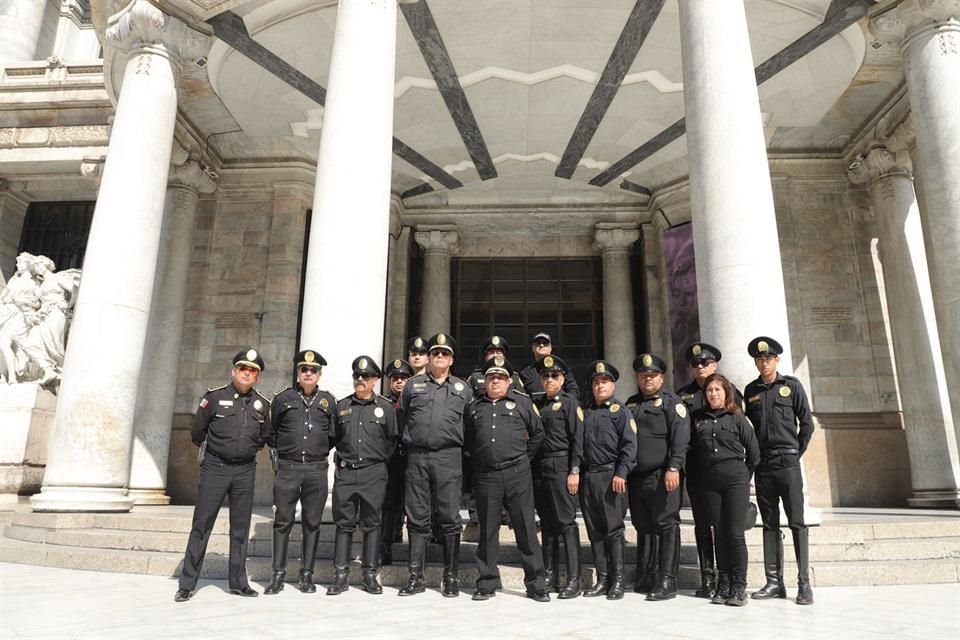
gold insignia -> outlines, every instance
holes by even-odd
[[[539,410],[535,404],[531,406],[534,412],[538,416],[540,416],[541,415]]]
[[[257,353],[255,350],[251,349],[247,351],[246,355],[246,359],[250,361],[255,361],[257,357]]]
[[[493,336],[491,340],[491,344],[495,346],[499,346],[500,344],[500,337],[498,336]]]
[[[637,424],[634,418],[630,418],[630,427],[632,431],[636,434],[638,430],[637,425]]]
[[[661,407],[663,403],[663,402],[662,398],[659,398],[659,397],[655,399],[654,404],[655,407]]]
[[[610,413],[615,413],[619,412],[620,408],[620,404],[612,404],[609,409]]]
[[[556,401],[551,407],[553,411],[558,411],[562,408],[562,404],[560,401]]]
[[[605,366],[603,362],[599,362],[596,364],[595,371],[597,373],[604,373],[605,371]]]
[[[462,383],[458,382],[454,384],[454,389],[459,392],[463,390],[464,389],[464,385]]]
[[[544,358],[543,363],[543,364],[545,368],[552,368],[554,365],[554,360],[551,355],[550,357],[549,355]]]
[[[383,409],[379,407],[376,407],[374,411],[374,415],[378,418],[383,417],[384,413]]]
[[[652,366],[653,362],[653,357],[649,354],[644,354],[642,360],[644,367],[648,367]]]
[[[259,411],[263,408],[263,404],[258,398],[254,403],[253,405],[254,409]]]
[[[446,343],[446,338],[445,334],[440,333],[442,334],[438,334],[437,339],[437,344],[441,345],[445,345]]]
[[[423,346],[423,342],[422,338],[418,337],[417,336],[414,343],[415,347],[420,348],[424,347]]]
[[[686,406],[682,403],[675,404],[675,410],[678,416],[682,418],[687,418],[687,410]]]
[[[700,354],[702,350],[701,346],[698,344],[693,345],[693,346],[691,351],[694,356],[696,356]]]
[[[314,362],[315,360],[315,354],[311,351],[307,351],[304,356],[304,360],[307,362]]]
[[[320,401],[320,406],[325,409],[329,407],[329,402],[327,398],[321,398]]]
[[[581,407],[577,407],[577,415],[580,420],[583,421],[584,417],[584,415],[583,411]]]
[[[505,360],[503,356],[498,355],[494,357],[494,362],[495,366],[501,367],[504,366]]]
[[[401,360],[397,359],[393,362],[393,367],[397,369],[399,369],[402,367],[402,363]]]
[[[757,350],[762,353],[765,353],[769,351],[769,346],[767,342],[765,341],[759,341],[757,345]]]
[[[780,396],[785,398],[790,396],[791,394],[791,390],[788,386],[783,386],[779,388],[779,394]]]
[[[358,369],[362,370],[367,368],[368,363],[366,359],[362,357],[358,363]]]
[[[505,404],[506,408],[510,410],[514,409],[516,407],[516,403],[513,401],[507,401]]]

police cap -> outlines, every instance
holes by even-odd
[[[431,351],[435,349],[445,349],[455,356],[456,348],[456,342],[450,335],[443,333],[438,333],[430,337],[428,344],[428,351]]]
[[[705,360],[712,360],[719,362],[722,357],[721,351],[716,347],[707,343],[701,342],[697,342],[690,345],[685,352],[685,356],[689,364],[692,365]]]
[[[747,349],[750,356],[754,358],[766,355],[773,355],[778,356],[783,353],[783,348],[781,344],[772,338],[765,336],[760,336],[753,339],[748,345]]]
[[[258,351],[254,348],[250,347],[242,350],[235,355],[232,361],[233,367],[242,366],[246,366],[256,369],[261,372],[265,370],[264,360]]]
[[[549,344],[552,344],[551,336],[547,333],[543,332],[538,332],[540,333],[535,334],[531,340],[531,344],[541,341],[545,342]]]
[[[502,351],[505,356],[508,353],[509,345],[506,339],[501,336],[493,335],[488,338],[484,343],[481,350],[481,355],[485,355],[490,349],[498,349]]]
[[[358,356],[352,363],[352,370],[354,375],[362,374],[380,378],[381,376],[381,369],[371,357],[367,356]]]
[[[427,341],[420,336],[415,336],[410,338],[407,344],[407,349],[408,353],[428,353]]]
[[[636,373],[666,373],[666,363],[657,355],[649,353],[644,353],[637,356],[633,362],[633,368]]]
[[[546,372],[558,372],[565,375],[570,372],[568,365],[559,357],[552,355],[547,355],[536,363],[534,365],[538,373],[542,374]]]
[[[409,377],[413,376],[413,368],[406,360],[400,359],[394,359],[386,368],[384,373],[388,377],[399,375]]]
[[[606,376],[611,378],[615,382],[619,379],[619,372],[616,367],[609,362],[604,360],[596,360],[589,365],[590,377],[591,382],[596,376]]]
[[[483,372],[485,377],[491,374],[498,373],[509,377],[514,373],[514,369],[508,360],[504,356],[498,355],[483,363]]]
[[[319,368],[327,365],[327,362],[321,354],[317,351],[308,349],[300,351],[296,354],[293,360],[296,367],[305,366],[311,366]]]

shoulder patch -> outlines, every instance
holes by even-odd
[[[209,403],[208,402],[206,398],[205,397],[201,399],[199,406],[202,409],[207,407]]]
[[[675,410],[677,415],[682,418],[687,418],[687,411],[686,406],[682,403],[677,403],[675,406]]]
[[[636,434],[638,430],[637,424],[634,418],[630,417],[630,427],[634,434]]]
[[[577,414],[579,420],[583,421],[584,417],[584,414],[582,408],[578,406],[576,410]]]

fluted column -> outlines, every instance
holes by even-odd
[[[177,105],[177,85],[182,59],[205,52],[208,39],[144,0],[134,0],[108,19],[107,40],[114,65],[122,64],[126,52],[123,80],[87,246],[83,279],[67,350],[52,443],[42,491],[31,499],[35,511],[128,511],[132,504],[128,491],[134,417],[140,375],[145,366],[144,353],[157,262]]]
[[[419,334],[427,337],[438,332],[451,332],[451,271],[450,267],[451,257],[459,248],[459,234],[455,226],[446,225],[433,227],[417,227],[414,236],[415,241],[424,249],[423,275],[421,288],[422,292],[422,301]]]
[[[871,30],[878,38],[897,44],[901,51],[916,142],[912,156],[921,199],[920,217],[923,229],[938,334],[942,351],[955,432],[960,440],[960,394],[955,390],[960,389],[960,251],[960,101],[957,97],[960,86],[960,0],[906,0],[873,16],[870,25]]]
[[[410,243],[411,228],[403,225],[400,216],[402,205],[398,197],[391,201],[390,254],[390,263],[387,300],[387,333],[384,346],[383,363],[398,357],[406,357],[408,294]]]
[[[955,507],[959,497],[960,466],[948,391],[938,337],[919,212],[913,186],[909,156],[905,150],[896,151],[878,145],[851,166],[848,175],[853,183],[868,185],[878,229],[880,259],[882,266],[911,471],[912,496],[907,500],[912,507]]]
[[[319,349],[329,363],[324,372],[323,385],[339,398],[352,392],[350,364],[358,354],[381,354],[383,349],[388,251],[396,42],[396,0],[339,0],[317,167],[317,178],[307,260],[301,331],[301,348]]]
[[[693,231],[696,259],[701,338],[724,351],[723,371],[739,387],[758,376],[753,363],[746,353],[747,344],[755,335],[772,335],[785,347],[780,367],[785,374],[793,370],[778,232],[758,95],[743,0],[710,1],[680,0],[679,11]]]
[[[6,0],[0,3],[0,67],[10,63],[34,60],[44,13],[47,4],[46,0]]]
[[[630,247],[641,237],[637,225],[624,225],[609,223],[600,223],[596,226],[593,246],[601,252],[603,282],[602,287],[604,339],[604,358],[615,365],[625,377],[625,382],[632,387],[630,383],[633,359],[636,355],[636,347],[633,300],[629,255]]]
[[[199,193],[212,193],[216,188],[215,182],[195,158],[171,166],[166,196],[156,279],[144,358],[145,366],[140,383],[134,422],[134,435],[129,484],[129,494],[137,504],[169,504],[170,498],[166,494],[167,469],[187,297],[188,279]]]

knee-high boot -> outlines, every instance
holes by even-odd
[[[425,555],[427,540],[427,536],[420,534],[408,532],[409,540],[409,574],[408,583],[400,589],[398,595],[403,596],[410,596],[425,592],[424,579],[424,573]]]
[[[377,560],[380,549],[381,537],[381,529],[377,528],[371,531],[364,532],[362,555],[361,563],[362,571],[361,585],[364,590],[372,594],[382,594],[383,591],[382,586],[377,579],[377,571],[378,569]]]
[[[676,597],[676,586],[679,567],[680,543],[680,533],[679,526],[673,526],[658,534],[659,542],[659,565],[658,584],[656,589],[648,595],[647,600],[656,601],[671,599]]]
[[[559,576],[558,558],[559,544],[559,538],[544,533],[542,541],[542,556],[545,570],[544,589],[547,592],[558,590]]]
[[[276,594],[283,590],[288,551],[289,533],[281,533],[274,529],[273,532],[273,573],[270,583],[264,591],[264,595],[269,595]]]
[[[695,531],[695,537],[701,576],[701,585],[694,595],[701,598],[712,598],[717,588],[717,578],[715,570],[714,553],[714,537],[711,527]]]
[[[314,570],[316,553],[319,540],[319,531],[313,531],[311,532],[303,531],[302,545],[301,566],[298,584],[299,590],[304,593],[312,593],[316,592],[316,587],[313,582],[312,578]]]
[[[441,592],[444,597],[457,597],[459,594],[459,576],[458,572],[461,535],[459,534],[447,535],[444,538],[444,569]]]
[[[814,600],[809,578],[809,551],[808,540],[809,530],[805,528],[804,529],[792,531],[796,559],[798,567],[798,593],[796,599],[796,603],[800,605],[812,605]]]
[[[352,543],[352,532],[343,531],[339,529],[336,532],[334,558],[334,565],[335,573],[334,582],[327,590],[327,595],[338,595],[348,590],[349,565]]]
[[[607,594],[609,587],[609,580],[607,554],[605,541],[591,543],[596,571],[596,582],[594,586],[582,592],[584,597],[595,597]]]
[[[625,540],[622,533],[616,537],[608,540],[610,571],[610,585],[607,594],[607,599],[612,600],[618,600],[624,598],[625,584],[625,564],[624,560],[625,552]]]
[[[765,586],[751,594],[751,598],[757,599],[786,598],[786,591],[783,579],[783,571],[784,555],[782,535],[779,530],[764,530],[762,534],[764,559],[764,565],[766,580]]]
[[[577,526],[571,526],[563,534],[566,561],[567,581],[566,586],[561,589],[559,594],[558,599],[569,599],[576,598],[581,592],[581,575],[580,542],[579,530]]]

